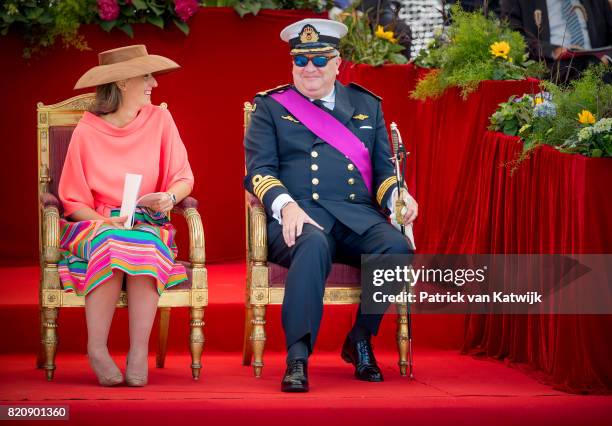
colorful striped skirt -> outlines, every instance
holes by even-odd
[[[133,229],[122,229],[97,221],[69,222],[63,219],[60,224],[60,247],[63,257],[58,266],[61,281],[64,289],[84,296],[109,279],[116,269],[134,276],[149,276],[155,279],[159,295],[166,289],[187,280],[185,268],[181,263],[175,263],[177,251],[174,239],[175,229],[164,215],[137,208]],[[114,209],[110,216],[118,216],[120,210]]]

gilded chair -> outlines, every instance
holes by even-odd
[[[264,366],[263,355],[266,338],[265,323],[266,305],[282,305],[284,294],[284,284],[288,269],[267,260],[267,234],[265,210],[259,199],[245,191],[247,256],[246,299],[245,303],[246,309],[243,348],[243,366],[253,365],[255,377],[260,377]],[[324,304],[356,304],[360,302],[361,286],[360,269],[346,264],[334,263],[326,284],[324,295]],[[397,304],[397,331],[396,336],[399,355],[399,369],[402,376],[407,375],[409,342],[408,329],[408,308],[406,304]],[[248,127],[253,106],[250,102],[244,102],[244,131]]]
[[[52,381],[56,367],[55,359],[58,343],[58,320],[59,309],[65,307],[84,307],[84,298],[62,290],[57,265],[61,258],[59,247],[59,222],[63,209],[58,199],[58,184],[72,132],[85,111],[93,104],[94,93],[76,96],[56,104],[48,105],[39,102],[37,106],[39,225],[39,245],[41,274],[39,293],[41,344],[37,365],[46,371],[47,380]],[[189,232],[189,262],[184,262],[189,280],[164,292],[159,300],[160,328],[156,366],[163,369],[165,360],[171,307],[190,307],[190,344],[192,377],[197,380],[200,376],[201,358],[205,340],[203,330],[204,310],[208,303],[207,272],[205,265],[205,240],[201,217],[197,210],[198,201],[189,196],[175,207],[173,212],[185,218]],[[117,307],[127,307],[127,292],[122,291]],[[161,108],[168,108],[163,102]]]

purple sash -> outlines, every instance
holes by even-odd
[[[372,167],[369,152],[359,138],[354,134],[344,125],[334,117],[315,105],[292,89],[288,89],[282,92],[277,92],[269,95],[275,100],[285,107],[298,120],[318,137],[336,149],[349,158],[359,171],[369,192],[372,193]]]

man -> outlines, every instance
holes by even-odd
[[[610,46],[612,42],[612,6],[608,0],[501,0],[501,9],[502,17],[508,18],[511,26],[522,32],[528,43],[531,57],[536,60],[544,59],[551,68],[558,61],[563,75],[568,71],[573,78],[590,63],[598,61],[593,57],[571,57],[570,49],[587,50]]]
[[[308,392],[307,363],[316,341],[323,309],[324,285],[334,259],[342,259],[358,265],[361,253],[411,254],[412,250],[404,236],[391,225],[381,211],[394,205],[397,195],[394,190],[396,179],[379,98],[357,85],[345,86],[335,81],[341,61],[338,50],[339,39],[347,33],[346,25],[326,19],[306,19],[288,26],[281,33],[281,39],[289,43],[293,62],[293,85],[286,85],[258,94],[245,139],[247,174],[244,181],[246,189],[257,196],[265,207],[268,218],[267,229],[270,260],[288,268],[282,311],[282,320],[288,350],[286,371],[280,387],[285,392]],[[370,338],[377,333],[382,315],[364,315],[359,309],[355,323],[344,342],[341,357],[354,365],[356,378],[376,382],[384,380],[372,351]],[[413,198],[401,191],[407,207],[401,220],[411,224],[417,216],[417,205]]]

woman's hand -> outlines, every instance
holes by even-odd
[[[125,223],[127,219],[127,216],[122,216],[120,217],[104,217],[103,219],[103,223],[113,226],[120,229],[124,229],[125,227]]]
[[[165,214],[173,209],[174,205],[171,197],[169,193],[165,192],[159,192],[157,193],[150,194],[145,197],[145,199],[138,205],[146,207],[155,212]]]
[[[150,208],[156,212],[165,214],[169,212],[173,209],[174,205],[171,197],[169,193],[160,193],[160,197],[152,202]]]

